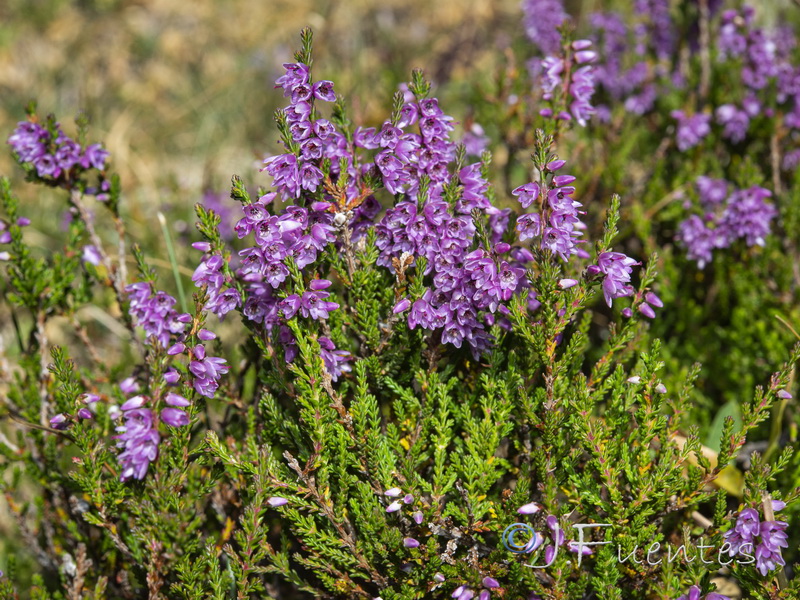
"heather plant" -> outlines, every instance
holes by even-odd
[[[102,145],[89,144],[86,121],[79,121],[76,141],[66,137],[53,117],[42,119],[33,106],[9,138],[10,149],[31,184],[57,189],[73,215],[62,251],[41,256],[25,239],[26,211],[2,178],[4,295],[17,335],[16,362],[3,374],[0,485],[30,555],[27,565],[6,557],[0,582],[2,597],[70,598],[566,598],[726,598],[716,587],[725,577],[751,598],[796,598],[787,521],[797,497],[792,447],[753,457],[743,475],[733,461],[768,421],[781,432],[780,412],[791,399],[800,346],[774,344],[773,374],[735,404],[741,416],[722,419],[712,453],[703,443],[693,407],[700,366],[665,364],[665,346],[651,334],[660,321],[682,309],[656,270],[658,256],[635,251],[625,230],[641,231],[641,214],[622,221],[620,197],[584,191],[599,184],[572,166],[570,135],[590,124],[597,54],[588,40],[573,39],[562,18],[537,75],[547,82],[543,102],[520,107],[501,139],[530,154],[525,166],[498,176],[479,127],[456,137],[456,123],[419,70],[387,100],[387,117],[380,123],[356,123],[333,81],[315,78],[310,30],[303,30],[300,50],[275,83],[287,105],[274,113],[283,151],[263,160],[271,185],[254,193],[235,175],[227,206],[215,197],[198,204],[191,300],[186,291],[168,228],[163,249],[172,262],[174,282],[159,277],[125,228],[122,188]],[[117,351],[86,331],[74,314],[85,305],[105,306],[129,332],[130,347]],[[737,188],[737,211],[758,204],[761,228],[746,228],[729,212],[718,215],[746,243],[769,239],[768,196],[753,184]],[[49,321],[66,318],[75,328],[75,346],[56,345],[47,336]]]
[[[587,175],[585,202],[591,223],[600,217],[590,211],[604,196],[619,193],[624,224],[617,244],[638,261],[658,251],[661,300],[680,309],[665,312],[651,324],[650,334],[662,340],[665,359],[681,381],[687,364],[699,359],[705,369],[693,394],[692,420],[700,424],[705,444],[718,450],[715,440],[725,415],[738,416],[738,391],[766,377],[783,349],[797,339],[797,279],[798,200],[794,165],[797,55],[794,11],[766,3],[753,7],[717,1],[594,3],[591,12],[571,11],[575,4],[529,0],[520,5],[526,29],[509,63],[490,82],[481,82],[476,118],[510,157],[502,172],[506,188],[526,167],[526,150],[537,127],[553,127],[561,145]],[[595,88],[588,101],[594,114],[582,124],[570,111],[570,105],[586,97],[563,76],[561,106],[545,106],[551,93],[553,65],[574,63],[575,43],[590,49],[583,67]],[[761,450],[788,438],[782,426],[770,432],[762,431]],[[780,24],[776,27],[764,25],[761,19],[770,11]],[[544,12],[560,16],[551,20],[536,18]]]

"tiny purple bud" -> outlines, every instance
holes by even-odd
[[[655,313],[653,309],[650,305],[644,302],[638,306],[638,310],[645,316],[651,319],[655,318]]]
[[[288,499],[281,497],[273,496],[268,499],[267,502],[270,506],[275,507],[282,506],[288,504]]]
[[[63,430],[67,428],[68,424],[67,417],[62,412],[49,420],[51,428],[58,430]]]
[[[777,393],[777,397],[788,400],[793,398],[792,394],[785,390],[779,390]]]
[[[496,579],[486,576],[482,581],[483,586],[487,588],[493,589],[499,587],[499,583]]]
[[[400,502],[396,501],[394,501],[386,508],[386,512],[388,513],[392,513],[400,510],[402,506]]]
[[[498,242],[494,247],[495,252],[499,254],[504,254],[509,251],[511,247],[508,243],[502,242]]]
[[[585,39],[580,40],[576,40],[572,42],[572,46],[573,50],[578,51],[584,50],[592,46],[592,41]]]
[[[100,396],[94,394],[86,393],[81,395],[81,399],[83,403],[89,405],[97,402],[100,400]]]
[[[332,285],[331,281],[324,279],[314,279],[309,284],[309,288],[313,291],[318,291],[326,289]]]
[[[479,595],[478,600],[489,600],[491,597],[491,592],[487,590],[482,590]]]
[[[403,501],[406,504],[410,504],[413,502],[414,498],[414,496],[410,494],[408,494],[404,496]]]
[[[176,318],[177,321],[183,323],[188,323],[192,322],[192,317],[190,314],[186,313],[181,313],[183,314],[179,314]]]
[[[402,492],[401,488],[396,487],[394,487],[389,489],[384,492],[384,495],[390,497],[399,497]]]
[[[456,598],[460,597],[461,593],[467,588],[464,585],[457,587],[452,594],[451,597]]]
[[[661,394],[663,394],[667,393],[667,389],[665,385],[663,383],[660,383],[655,387],[655,391]]]
[[[77,411],[77,416],[81,418],[82,419],[89,419],[93,418],[93,415],[89,409],[84,407],[84,408],[79,409],[78,413]]]
[[[96,246],[92,245],[88,245],[83,247],[82,256],[81,258],[83,262],[91,264],[95,266],[99,266],[102,262],[102,258]]]
[[[647,292],[645,295],[645,299],[647,303],[658,308],[663,308],[663,303],[659,297],[655,293],[651,292]]]
[[[9,261],[11,256],[9,252],[5,251],[1,252],[0,253],[0,261]]]
[[[785,502],[778,500],[772,500],[772,507],[774,512],[777,512],[785,508],[786,504]]]
[[[17,224],[20,228],[21,227],[29,226],[31,222],[29,218],[25,217],[19,217],[17,220]]]
[[[551,172],[556,171],[560,169],[566,164],[566,160],[555,160],[550,162],[545,165],[545,169]]]
[[[404,298],[396,303],[393,309],[393,314],[398,314],[408,310],[411,304],[409,298]]]
[[[461,593],[461,594],[458,598],[458,600],[471,600],[474,596],[474,591],[468,588]]]
[[[404,538],[403,543],[406,548],[416,548],[420,546],[420,542],[417,540],[413,538],[407,537],[408,538]]]
[[[167,354],[172,356],[177,355],[182,353],[187,349],[184,343],[179,342],[170,347],[167,351]]]
[[[434,581],[441,583],[445,581],[446,579],[442,574],[437,572],[433,577]]]
[[[144,404],[146,400],[144,396],[134,396],[121,405],[120,410],[125,411],[141,408]]]
[[[535,502],[530,503],[526,504],[519,508],[517,512],[520,514],[534,514],[540,511],[541,507]]]
[[[423,521],[424,517],[422,512],[418,511],[414,513],[413,513],[412,517],[416,524],[420,525]]]
[[[629,307],[625,307],[621,312],[622,316],[626,318],[630,318],[632,315],[632,309]]]
[[[559,287],[563,289],[568,289],[578,284],[578,281],[574,279],[561,279],[558,283]]]
[[[597,56],[596,52],[589,50],[575,52],[574,59],[577,64],[585,64],[590,62],[594,60]]]
[[[180,380],[180,373],[174,368],[169,368],[165,373],[163,377],[166,383],[170,385],[176,385]]]
[[[201,329],[196,333],[200,339],[204,341],[210,341],[216,338],[216,334],[206,329]]]
[[[128,377],[122,381],[119,385],[121,391],[126,394],[130,394],[134,393],[138,391],[139,387],[137,383],[134,378]]]
[[[205,359],[206,355],[204,345],[198,344],[192,349],[195,359],[201,361]]]
[[[632,384],[636,384],[640,383],[641,379],[641,377],[639,376],[633,376],[629,378],[628,377],[627,382]]]
[[[175,393],[169,392],[165,397],[165,402],[169,405],[175,407],[185,407],[190,405],[190,402],[185,398]]]
[[[190,245],[194,248],[199,251],[205,252],[209,252],[211,250],[211,246],[209,242],[195,242]]]

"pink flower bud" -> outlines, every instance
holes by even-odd
[[[174,393],[170,392],[165,396],[165,401],[168,405],[176,407],[185,407],[190,405],[190,402],[184,397]]]
[[[268,499],[267,502],[270,506],[275,507],[282,506],[288,504],[288,499],[281,497],[273,496]]]
[[[62,430],[66,429],[68,425],[68,421],[66,415],[62,413],[60,413],[50,419],[49,423],[51,428],[58,430]]]
[[[204,341],[209,341],[214,339],[217,337],[216,334],[206,329],[200,329],[197,334],[199,338]]]
[[[647,303],[658,308],[663,307],[663,303],[659,297],[655,293],[651,292],[647,292],[645,295],[645,299]]]
[[[195,249],[199,251],[205,252],[209,252],[211,250],[211,246],[209,242],[196,242],[191,244],[191,246]]]
[[[520,514],[524,514],[526,515],[530,514],[534,514],[540,511],[541,507],[535,502],[530,503],[526,504],[519,508],[517,512]]]
[[[597,56],[596,52],[589,50],[583,50],[575,53],[574,57],[576,64],[585,64],[593,61]]]
[[[172,356],[180,354],[184,352],[186,348],[185,344],[179,342],[170,347],[167,351],[168,355]]]
[[[403,542],[405,547],[408,548],[416,548],[420,546],[420,542],[417,540],[413,538],[407,537],[408,538],[404,538]]]
[[[638,306],[638,310],[645,316],[652,319],[656,317],[654,310],[650,305],[644,302]]]
[[[144,396],[135,396],[127,401],[119,408],[123,411],[126,411],[141,408],[144,404],[146,400]]]
[[[409,298],[404,298],[396,303],[393,309],[393,314],[397,314],[401,313],[405,311],[409,308],[411,304]]]

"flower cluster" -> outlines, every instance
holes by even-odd
[[[336,98],[331,81],[311,82],[309,66],[302,63],[284,64],[285,72],[276,82],[276,87],[283,87],[284,96],[290,97],[290,105],[282,111],[288,132],[284,140],[291,152],[267,158],[264,169],[273,177],[273,186],[287,199],[297,199],[303,190],[314,192],[322,182],[323,174],[319,167],[322,158],[337,159],[347,154],[343,149],[344,139],[327,119],[316,118],[315,100],[334,102]]]
[[[770,222],[777,214],[776,208],[765,200],[772,196],[771,191],[756,185],[745,189],[734,189],[730,194],[728,181],[701,176],[696,180],[696,188],[702,215],[692,215],[683,221],[679,226],[677,238],[687,249],[688,258],[697,262],[701,269],[711,260],[714,248],[728,248],[737,240],[744,239],[748,246],[764,246],[766,237],[770,232]]]
[[[543,93],[543,99],[550,102],[551,107],[540,110],[541,115],[547,117],[555,116],[563,120],[574,118],[581,126],[585,126],[587,121],[595,111],[590,101],[595,90],[595,81],[594,68],[591,64],[597,57],[596,51],[590,49],[592,45],[591,40],[576,40],[571,43],[567,54],[557,55],[549,55],[541,61],[541,86]],[[562,106],[569,109],[555,112],[552,106]]]
[[[787,522],[774,520],[770,521],[760,521],[758,510],[751,508],[741,510],[733,528],[724,533],[724,538],[730,546],[729,553],[731,557],[741,554],[749,555],[754,551],[757,570],[764,576],[769,572],[785,566],[785,562],[781,555],[781,549],[788,547],[788,537],[785,531],[788,526]],[[785,508],[785,503],[781,501],[772,501],[773,512],[777,512]]]
[[[711,131],[710,124],[710,115],[703,113],[696,113],[688,116],[683,110],[672,111],[671,116],[677,121],[676,136],[676,143],[679,150],[683,152],[701,143],[704,138],[708,136]]]
[[[73,178],[83,171],[90,169],[105,170],[109,153],[99,144],[93,144],[83,147],[77,142],[66,135],[61,129],[60,125],[50,119],[46,126],[33,121],[24,121],[19,123],[7,142],[20,162],[31,164],[38,176],[52,182],[64,182]]]
[[[129,285],[125,288],[130,302],[129,313],[136,320],[136,324],[144,330],[148,340],[152,338],[163,348],[169,348],[171,336],[178,336],[184,332],[187,323],[191,322],[191,315],[185,313],[181,314],[174,310],[176,299],[162,291],[154,291],[151,282],[137,282]]]
[[[552,54],[558,51],[561,44],[561,36],[559,29],[569,17],[565,11],[562,0],[523,0],[522,7],[525,32],[530,41],[538,47],[542,54]]]
[[[152,400],[145,395],[137,395],[130,398],[119,407],[123,421],[122,425],[117,426],[117,447],[123,450],[117,457],[122,469],[119,478],[123,481],[133,478],[143,479],[151,463],[156,460],[161,439],[158,429],[159,421],[174,428],[189,425],[189,417],[183,409],[191,404],[187,399],[173,392],[168,392],[163,399],[166,405],[158,413],[147,405],[152,405]],[[130,378],[120,383],[120,389],[125,393],[137,393],[138,385]]]

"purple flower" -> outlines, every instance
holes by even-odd
[[[760,524],[759,534],[761,541],[755,549],[756,568],[760,572],[762,576],[766,576],[768,572],[779,569],[785,566],[785,562],[781,555],[781,548],[788,548],[788,537],[785,531],[788,525],[783,521],[765,521]]]
[[[68,427],[69,423],[68,419],[66,415],[62,413],[60,413],[50,419],[49,423],[51,428],[58,430],[64,430]]]
[[[698,586],[694,585],[690,587],[690,588],[687,594],[685,594],[677,598],[676,600],[701,600],[701,590]],[[706,600],[731,600],[726,596],[713,592],[703,597]]]
[[[219,386],[218,382],[222,375],[228,372],[229,368],[226,363],[225,359],[218,357],[207,357],[205,353],[205,349],[202,345],[198,345],[193,348],[194,358],[189,365],[189,370],[194,376],[193,386],[196,391],[202,395],[209,398],[213,398],[215,393]]]
[[[523,0],[522,4],[523,16],[523,24],[527,36],[539,49],[542,53],[549,54],[557,52],[561,43],[561,35],[557,29],[568,19],[561,0]]]
[[[188,416],[184,411],[177,408],[170,408],[163,408],[160,415],[162,421],[168,425],[175,427],[184,426],[189,424],[189,420]]]
[[[676,138],[678,149],[683,152],[699,144],[710,132],[710,116],[706,114],[700,113],[688,116],[682,111],[672,111],[671,116],[678,121]]]
[[[117,446],[123,450],[118,456],[118,460],[122,468],[120,479],[125,481],[131,478],[143,479],[146,474],[150,464],[157,458],[160,436],[156,428],[152,411],[147,408],[138,407],[126,409],[124,404],[122,408],[124,423],[116,428],[119,435],[115,436],[117,440]]]
[[[777,211],[772,204],[768,204],[764,201],[772,195],[770,191],[757,185],[746,189],[734,192],[729,199],[725,212],[720,221],[720,227],[727,232],[728,238],[744,238],[748,246],[758,245],[764,246],[766,237],[770,232],[770,221],[777,215]]]
[[[288,504],[288,499],[282,497],[272,496],[266,502],[272,507],[276,507],[283,506]]]
[[[413,538],[407,537],[408,538],[404,538],[403,543],[406,548],[416,548],[420,546],[420,542],[417,540]]]
[[[688,258],[697,262],[700,269],[712,260],[712,249],[727,246],[726,236],[722,231],[709,227],[698,215],[692,215],[681,223],[678,229],[677,238],[687,249]]]
[[[629,296],[634,293],[633,287],[629,284],[632,271],[632,266],[640,264],[633,259],[619,252],[604,252],[598,256],[598,263],[594,269],[605,275],[602,286],[605,300],[609,307],[610,307],[614,298]]]
[[[96,246],[92,245],[88,245],[83,247],[82,256],[82,261],[97,266],[101,264],[102,258],[100,253]]]
[[[110,153],[104,149],[100,144],[93,144],[88,146],[87,146],[80,160],[82,167],[87,169],[91,167],[100,170],[104,170],[106,161]]]
[[[540,192],[540,185],[534,182],[532,182],[519,187],[518,187],[512,191],[512,195],[516,196],[523,208],[527,208],[538,199]]]
[[[726,104],[717,108],[715,114],[717,123],[723,126],[723,136],[736,144],[745,138],[749,126],[750,118],[746,112],[738,109],[733,104]]]
[[[186,324],[179,320],[179,315],[173,308],[177,301],[163,291],[154,291],[150,283],[146,282],[139,282],[128,285],[125,289],[130,302],[129,313],[136,321],[137,325],[143,328],[148,338],[153,338],[164,348],[168,347],[172,336],[183,333]]]

